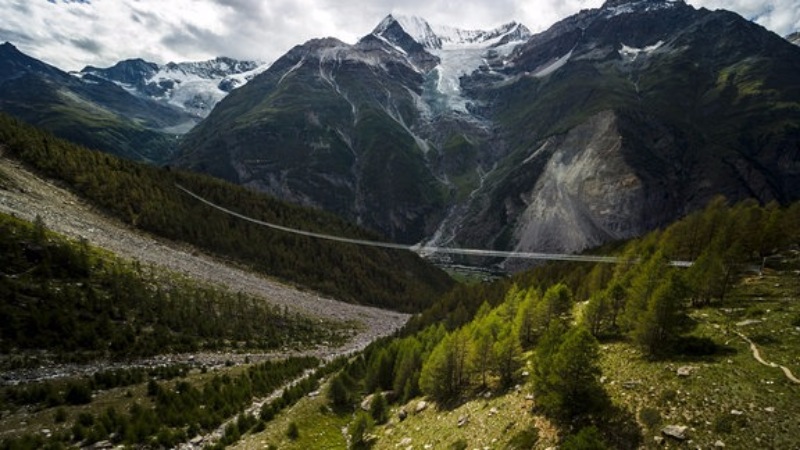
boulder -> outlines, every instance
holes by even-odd
[[[369,411],[374,397],[374,394],[370,394],[361,401],[360,408],[364,411]]]
[[[687,439],[687,433],[688,428],[687,426],[673,425],[668,425],[663,428],[661,432],[664,436],[672,438],[678,440],[683,441]]]
[[[398,413],[398,418],[400,421],[404,421],[407,417],[408,414],[407,413],[405,409],[401,408]]]
[[[459,428],[464,426],[468,424],[469,422],[469,417],[465,415],[463,415],[458,418],[458,422],[457,425]]]
[[[681,377],[689,377],[695,368],[691,366],[682,366],[677,369],[677,375]]]
[[[416,414],[418,414],[424,411],[428,407],[428,403],[424,401],[419,401],[416,406],[415,411]]]
[[[714,447],[717,448],[725,448],[726,446],[724,442],[720,440],[718,440],[714,443]]]

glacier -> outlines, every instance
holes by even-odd
[[[432,55],[438,58],[439,62],[432,71],[436,77],[435,83],[436,95],[429,93],[425,96],[438,104],[444,103],[450,112],[468,114],[469,98],[465,96],[461,88],[461,78],[481,69],[491,70],[492,61],[505,60],[519,44],[526,42],[531,35],[530,30],[514,21],[491,30],[466,30],[447,26],[431,24],[424,19],[417,16],[389,15],[374,29],[373,34],[393,47],[407,54],[396,42],[392,42],[385,34],[389,27],[396,22],[401,26],[405,33]],[[434,110],[440,109],[432,106]]]

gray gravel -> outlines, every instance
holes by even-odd
[[[257,274],[235,267],[185,244],[178,244],[141,232],[99,212],[70,192],[54,183],[37,177],[18,163],[3,156],[0,148],[0,170],[12,180],[11,187],[7,189],[0,188],[0,211],[31,221],[39,214],[48,228],[73,238],[84,238],[92,245],[104,248],[124,258],[183,274],[186,276],[252,295],[279,306],[285,306],[300,313],[330,320],[355,321],[361,324],[355,337],[343,346],[336,348],[319,348],[300,353],[330,358],[360,350],[374,340],[393,333],[407,322],[409,315],[375,308],[344,303],[306,290],[302,291]],[[179,362],[197,359],[197,355],[171,355],[170,361]],[[207,362],[229,359],[231,355],[206,354]],[[73,372],[64,366],[60,372]],[[46,372],[58,368],[43,368]]]

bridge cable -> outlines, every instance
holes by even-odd
[[[492,250],[414,245],[408,245],[370,240],[350,238],[308,231],[288,227],[256,219],[231,210],[208,200],[176,182],[175,184],[177,188],[199,201],[222,212],[249,222],[283,232],[318,239],[363,246],[410,251],[422,256],[434,253],[469,256],[529,259],[535,260],[585,262],[618,264],[637,262],[618,257],[587,255]],[[689,267],[693,263],[686,261],[672,261],[668,264],[677,267]]]

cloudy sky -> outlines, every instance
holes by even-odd
[[[238,58],[273,61],[293,46],[315,37],[333,36],[351,43],[369,32],[389,13],[420,15],[432,23],[446,24],[463,28],[490,28],[512,20],[520,21],[535,32],[543,30],[556,21],[582,9],[599,7],[604,0],[0,0],[0,42],[10,41],[24,52],[66,70],[78,70],[89,64],[103,68],[123,59],[138,57],[155,62],[204,60],[221,55]],[[695,7],[731,9],[783,36],[800,28],[800,8],[795,0],[687,0]]]

